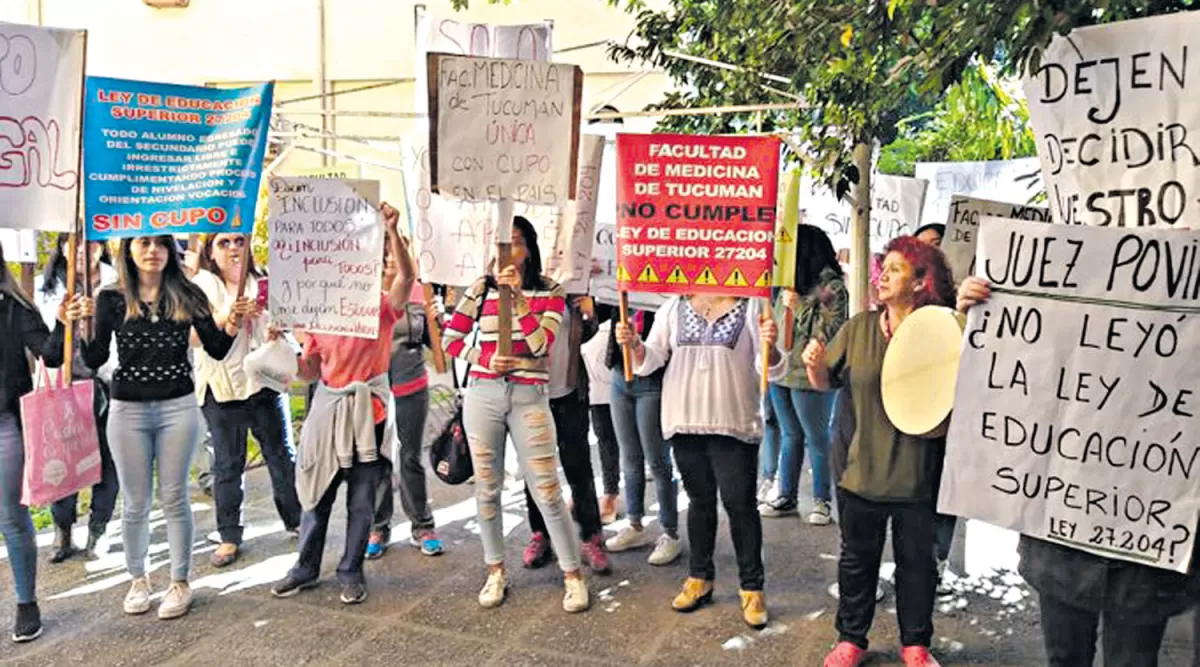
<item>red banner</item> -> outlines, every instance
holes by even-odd
[[[616,140],[619,170],[617,188],[618,219],[617,234],[618,288],[629,291],[684,294],[709,293],[743,297],[766,297],[770,295],[780,154],[779,139],[770,137],[731,137],[655,134],[647,135],[620,134]]]

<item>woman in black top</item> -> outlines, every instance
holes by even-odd
[[[61,307],[54,338],[61,341],[65,323],[95,316],[95,338],[82,346],[83,360],[90,368],[100,368],[109,358],[112,336],[117,338],[118,366],[112,377],[109,437],[121,487],[125,494],[122,534],[127,567],[134,581],[124,603],[125,613],[140,614],[149,611],[152,592],[146,569],[150,533],[148,520],[152,502],[153,480],[157,472],[161,509],[166,517],[172,580],[157,613],[163,619],[186,615],[192,601],[188,580],[192,558],[193,522],[187,490],[190,464],[200,437],[200,411],[195,399],[191,365],[188,358],[190,331],[195,330],[206,352],[214,359],[224,359],[240,326],[240,315],[230,316],[222,329],[215,324],[207,296],[185,277],[172,236],[124,238],[118,255],[119,284],[100,292],[95,300],[78,296]],[[47,363],[53,365],[62,360],[47,353]]]
[[[34,389],[26,353],[40,354],[49,337],[49,332],[33,304],[14,281],[6,265],[0,247],[0,339],[6,342],[0,346],[0,533],[4,537],[13,574],[18,607],[12,637],[15,642],[31,641],[41,635],[42,627],[36,596],[36,555],[35,530],[27,507],[20,503],[24,468],[24,452],[19,415],[19,398]]]

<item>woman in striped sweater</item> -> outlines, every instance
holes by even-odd
[[[565,306],[564,288],[543,276],[535,229],[525,217],[514,218],[511,263],[494,276],[485,276],[469,287],[446,326],[443,341],[447,351],[472,365],[464,402],[463,419],[474,463],[478,517],[489,575],[478,599],[483,608],[497,607],[504,602],[506,588],[501,503],[506,435],[510,435],[534,498],[546,524],[564,574],[565,595],[562,606],[566,612],[582,612],[589,606],[589,593],[581,572],[580,544],[564,501],[557,471],[559,464],[555,426],[548,399],[549,353],[557,335]],[[507,286],[512,293],[512,356],[498,355],[499,289]],[[478,335],[473,345],[467,344],[467,337],[478,327]]]

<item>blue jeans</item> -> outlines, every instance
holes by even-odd
[[[0,534],[4,536],[15,583],[17,603],[29,603],[36,601],[36,560],[37,552],[34,527],[27,507],[20,503],[23,482],[24,450],[18,417],[7,412],[0,412]]]
[[[188,481],[190,464],[200,438],[200,409],[193,394],[162,401],[133,402],[113,400],[110,410],[108,432],[124,500],[122,535],[128,573],[135,578],[145,576],[150,537],[149,517],[153,500],[153,481],[157,473],[160,506],[166,520],[172,580],[186,582],[190,571],[194,528],[188,492]]]
[[[559,461],[556,427],[551,412],[547,386],[514,383],[503,379],[471,378],[464,397],[463,426],[468,439],[474,467],[477,510],[486,564],[501,565],[504,560],[501,496],[504,484],[506,435],[510,435],[525,475],[525,480],[542,515],[563,571],[570,572],[581,568],[580,544],[564,499],[558,475]]]
[[[626,384],[622,369],[613,370],[611,405],[612,422],[622,457],[627,516],[632,523],[640,524],[644,516],[645,468],[647,459],[655,482],[656,497],[659,506],[658,517],[664,532],[672,536],[678,536],[678,488],[671,457],[670,445],[664,440],[661,425],[662,373],[647,377],[635,377],[632,383]]]
[[[798,496],[798,485],[806,449],[812,469],[814,499],[831,501],[829,459],[831,422],[836,393],[787,388],[777,384],[771,384],[768,395],[778,428],[778,441],[779,497],[793,499]],[[772,453],[767,452],[763,467],[765,477]]]

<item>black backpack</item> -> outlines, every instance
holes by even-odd
[[[451,372],[457,392],[454,401],[452,416],[431,444],[429,457],[431,469],[438,478],[449,485],[459,485],[467,481],[474,475],[473,464],[463,422],[463,394],[458,377],[451,367]],[[482,316],[483,305],[486,301],[488,289],[486,285],[478,307],[475,320],[477,325]],[[470,369],[468,364],[464,378],[469,377]],[[461,385],[466,385],[464,380]]]

